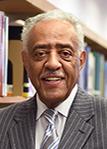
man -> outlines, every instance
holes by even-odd
[[[66,13],[59,10],[54,10],[50,12],[44,13],[39,15],[28,19],[25,24],[22,35],[23,44],[22,57],[24,64],[31,81],[35,88],[37,92],[35,96],[27,101],[18,104],[12,105],[0,111],[0,149],[68,149],[107,149],[107,142],[107,101],[100,97],[95,97],[88,94],[79,87],[77,83],[78,81],[80,72],[84,65],[86,60],[86,53],[84,49],[83,33],[80,25],[77,19],[76,19],[71,15]]]

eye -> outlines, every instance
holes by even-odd
[[[46,52],[42,50],[38,50],[40,51],[35,52],[35,55],[38,57],[44,57],[46,54]]]
[[[73,55],[72,51],[67,49],[64,49],[60,51],[60,56],[65,60],[70,61]]]
[[[34,59],[37,60],[41,60],[45,58],[47,54],[46,50],[40,49],[38,49],[34,51],[33,54],[32,54]]]

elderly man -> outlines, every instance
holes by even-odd
[[[59,10],[54,10],[49,12],[38,15],[28,19],[25,24],[22,35],[23,44],[22,55],[23,62],[32,83],[37,91],[36,95],[27,101],[18,104],[12,105],[0,111],[0,149],[107,149],[107,101],[101,97],[95,97],[90,95],[84,91],[79,87],[78,83],[80,72],[84,65],[86,60],[86,53],[84,49],[84,36],[79,21],[70,14],[63,12]]]

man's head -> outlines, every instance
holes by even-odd
[[[37,91],[42,102],[44,102],[47,106],[52,108],[56,106],[66,99],[68,97],[74,86],[78,81],[79,77],[79,73],[85,62],[86,57],[86,53],[83,49],[84,43],[84,39],[83,41],[84,36],[82,32],[81,27],[77,20],[72,16],[71,15],[64,12],[57,10],[56,10],[36,16],[27,20],[22,34],[23,46],[22,56],[25,67],[32,82]]]

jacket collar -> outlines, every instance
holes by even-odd
[[[36,102],[35,97],[34,97],[29,100],[22,103],[16,106],[15,113],[12,120],[10,127],[8,130],[8,134],[10,142],[11,148],[12,149],[20,149],[18,148],[22,149],[22,148],[24,149],[35,148],[35,130],[36,114]]]
[[[70,114],[72,110],[73,110],[80,115],[80,117],[84,119],[86,121],[88,121],[94,114],[94,108],[93,99],[94,97],[90,95],[83,90],[79,87],[78,90],[77,94],[74,100],[74,102],[71,108],[70,109]]]
[[[65,126],[62,137],[59,144],[59,148],[57,149],[64,149],[69,147],[70,148],[78,148],[78,149],[82,148],[91,134],[94,128],[89,122],[92,118],[94,115],[93,101],[92,100],[93,97],[89,95],[79,88],[74,100],[74,101],[69,111],[69,113]],[[26,102],[25,102],[18,107],[20,108],[17,108],[17,111],[14,117],[15,121],[22,121],[23,124],[26,124],[27,121],[26,121],[29,116],[30,118],[29,120],[31,121],[29,125],[31,125],[31,129],[32,127],[32,123],[34,124],[34,120],[35,118],[36,120],[37,107],[36,103],[35,96],[34,97]],[[34,129],[34,126],[33,124],[33,126]],[[10,134],[12,134],[11,132]],[[30,135],[29,133],[28,135]],[[72,139],[72,143],[71,141]],[[33,142],[32,144],[34,144]],[[33,135],[34,137],[34,134]]]
[[[19,102],[19,106],[18,104],[14,117],[15,120],[18,121],[24,121],[22,120],[26,119],[27,114],[28,115],[31,115],[31,119],[32,118],[36,119],[37,108],[36,101],[36,96],[35,98],[36,95],[30,99],[29,100],[24,102],[20,104]]]
[[[80,115],[80,117],[87,121],[94,115],[94,111],[93,104],[92,96],[91,96],[84,91],[79,87],[73,103],[70,109],[69,114],[69,115],[71,114],[73,110]],[[19,104],[18,108],[16,110],[14,117],[17,120],[23,120],[24,116],[25,118],[27,114],[30,113],[34,113],[34,117],[36,118],[37,109],[36,98],[36,94],[35,96],[30,99],[30,100],[23,102],[23,104]]]
[[[74,100],[73,104],[70,109],[69,113],[65,126],[62,137],[60,141],[59,148],[57,149],[73,148],[73,149],[76,148],[81,149],[84,145],[91,134],[94,128],[89,122],[89,120],[91,120],[94,115],[94,110],[93,105],[92,96],[89,95],[79,88],[76,96]]]

